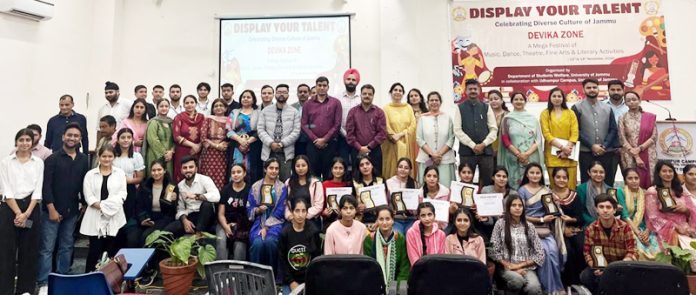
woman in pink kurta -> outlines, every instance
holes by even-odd
[[[185,112],[180,113],[174,118],[173,125],[173,131],[175,144],[174,163],[174,176],[177,182],[181,181],[184,177],[181,173],[181,162],[182,158],[188,155],[198,156],[201,150],[201,131],[204,120],[204,115],[197,112],[195,108],[197,101],[193,95],[189,95],[184,98],[184,104]]]
[[[696,207],[689,196],[684,192],[683,187],[679,184],[674,167],[671,163],[658,161],[654,173],[656,176],[654,178],[655,185],[651,187],[644,193],[645,199],[645,220],[649,230],[656,233],[660,241],[665,242],[671,245],[678,245],[691,240],[696,237]],[[662,211],[662,204],[659,200],[658,191],[665,188],[669,188],[672,197],[676,202],[676,207],[671,210]]]
[[[129,116],[121,122],[112,136],[112,146],[116,146],[118,138],[117,137],[118,131],[125,128],[130,128],[133,132],[133,151],[139,153],[144,154],[141,150],[143,145],[143,141],[145,137],[148,124],[146,114],[147,102],[143,99],[136,99],[133,103],[130,110]]]
[[[341,254],[363,254],[363,243],[367,233],[367,227],[359,221],[354,219],[358,202],[353,196],[346,195],[340,199],[339,205],[341,218],[330,225],[326,232],[324,246],[324,255]]]
[[[473,225],[473,215],[469,209],[463,207],[458,209],[454,214],[454,226],[451,233],[446,237],[445,246],[445,254],[452,254],[472,256],[478,259],[485,264],[486,262],[486,252],[484,240],[475,229]]]
[[[206,118],[202,124],[201,133],[201,142],[203,146],[200,161],[199,172],[204,175],[211,177],[220,191],[226,183],[225,179],[227,162],[226,155],[228,144],[225,140],[227,132],[226,126],[227,120],[225,114],[227,107],[222,99],[215,99],[212,104],[212,115]]]
[[[641,188],[646,189],[651,185],[652,175],[657,159],[656,146],[657,139],[656,120],[656,115],[648,112],[643,112],[640,106],[640,96],[633,91],[626,92],[624,100],[629,109],[627,113],[621,116],[618,122],[619,138],[621,146],[621,159],[623,168],[636,168],[640,177],[640,184]]]

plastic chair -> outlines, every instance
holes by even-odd
[[[612,295],[612,294],[651,295],[657,294],[686,295],[690,294],[687,279],[684,273],[675,266],[653,262],[631,261],[617,261],[609,264],[600,279],[597,294]]]
[[[377,262],[371,257],[360,255],[329,255],[318,257],[311,261],[306,272],[306,278],[304,292],[305,295],[323,295],[327,294],[338,295],[352,295],[356,294],[369,295],[385,294],[385,285],[381,268]]]
[[[465,294],[473,295],[476,294],[486,295],[491,294],[492,288],[490,279],[486,265],[476,258],[462,255],[427,255],[420,258],[413,266],[408,283],[408,294],[428,295],[431,294],[464,294],[461,290],[466,290]]]
[[[269,266],[243,261],[226,260],[212,262],[205,264],[206,278],[208,282],[209,294],[216,294],[225,295],[229,294],[242,295],[275,295],[277,294],[273,271],[271,267]]]
[[[92,272],[90,273],[75,275],[65,275],[53,273],[50,273],[48,279],[48,295],[112,295],[113,293],[108,285],[105,277],[102,272]]]

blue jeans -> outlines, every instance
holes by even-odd
[[[285,295],[289,295],[292,291],[289,285],[282,285],[282,294]]]
[[[70,271],[74,242],[74,237],[73,235],[78,218],[77,214],[62,220],[58,223],[50,221],[48,212],[42,209],[41,216],[41,229],[39,257],[38,261],[39,265],[37,280],[40,284],[47,284],[48,275],[51,271],[53,258],[53,252],[57,243],[56,273],[63,274],[68,274]]]
[[[395,219],[393,225],[393,229],[401,234],[405,237],[406,234],[415,221],[414,219]]]
[[[280,278],[278,266],[278,251],[277,247],[278,241],[278,237],[272,236],[266,236],[266,239],[264,241],[260,236],[255,239],[251,242],[249,257],[251,262],[267,265],[272,267],[276,278],[276,282]]]

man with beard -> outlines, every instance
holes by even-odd
[[[352,159],[356,159],[358,155],[368,155],[375,168],[376,171],[382,171],[382,158],[381,145],[386,139],[386,119],[383,110],[373,104],[373,99],[375,92],[374,86],[366,84],[360,88],[361,104],[352,108],[347,115],[346,130],[346,139],[348,144],[351,148],[351,155]]]
[[[215,220],[213,204],[219,202],[220,198],[220,193],[210,177],[197,173],[197,159],[191,156],[186,156],[182,159],[181,168],[184,179],[178,183],[179,192],[176,217],[178,220],[173,222],[166,226],[165,230],[173,233],[176,238],[185,234],[192,234],[204,231],[214,234],[214,228]]]
[[[598,102],[598,81],[594,79],[585,79],[582,83],[585,95],[585,99],[571,107],[578,119],[580,136],[580,151],[579,160],[581,180],[582,183],[588,181],[589,177],[587,170],[592,161],[599,161],[605,169],[606,173],[605,181],[609,186],[613,186],[616,173],[617,159],[615,151],[618,144],[617,133],[618,132],[614,113],[608,104]]]
[[[310,95],[310,87],[306,84],[300,84],[297,88],[297,94],[298,102],[292,104],[292,108],[293,107],[298,110],[300,117],[301,115],[303,106],[308,99]],[[295,155],[306,155],[306,149],[308,138],[306,134],[302,131],[300,131],[300,135],[298,139],[295,144]]]
[[[60,112],[48,120],[46,131],[46,138],[43,144],[48,148],[49,148],[54,152],[61,150],[63,145],[62,139],[62,135],[67,125],[74,122],[79,124],[82,128],[82,135],[82,152],[88,155],[89,149],[89,145],[86,120],[85,116],[74,111],[74,100],[72,96],[66,93],[59,98],[59,104]]]
[[[361,97],[360,93],[355,93],[360,80],[360,73],[355,68],[350,68],[345,72],[343,76],[345,88],[345,91],[339,99],[342,107],[342,117],[340,133],[338,137],[338,155],[345,160],[349,171],[352,167],[351,149],[347,143],[346,136],[346,122],[349,111],[355,107],[361,104]]]
[[[268,85],[264,85],[261,89],[261,101],[260,110],[263,110],[264,108],[273,104],[274,90],[272,86]]]
[[[119,90],[119,86],[115,83],[108,81],[105,84],[105,96],[107,103],[101,107],[98,113],[98,118],[102,118],[105,116],[110,115],[114,117],[116,122],[118,126],[122,120],[128,117],[130,110],[131,106],[133,102],[124,98],[123,100],[119,98],[120,94]],[[99,134],[97,140],[99,140],[103,135]]]
[[[278,159],[280,163],[280,167],[279,180],[284,181],[290,177],[291,168],[291,164],[294,157],[294,145],[299,136],[300,130],[300,120],[301,116],[300,112],[286,103],[289,97],[289,86],[286,84],[278,84],[275,89],[276,97],[275,107],[269,107],[262,110],[258,122],[258,135],[263,144],[261,155],[261,160],[264,162],[271,157]]]
[[[454,136],[460,141],[460,146],[458,151],[460,155],[460,166],[467,162],[475,172],[477,165],[479,170],[479,185],[484,186],[492,184],[491,177],[493,173],[494,166],[493,151],[491,144],[496,140],[498,129],[493,111],[491,107],[479,99],[480,89],[480,85],[478,80],[470,79],[465,81],[465,91],[468,99],[459,104],[458,110],[454,112],[453,127]]]
[[[232,111],[232,110],[241,108],[241,104],[239,102],[235,101],[233,97],[234,93],[234,87],[231,83],[226,83],[221,86],[221,95],[224,101],[227,106],[227,110],[225,114],[228,116]]]
[[[160,85],[155,85],[153,88],[152,93],[152,97],[153,105],[156,106],[163,98],[164,100],[163,94],[164,96],[164,87]]]
[[[88,159],[86,155],[77,151],[82,135],[83,126],[74,122],[66,125],[62,137],[63,146],[45,160],[44,176],[42,189],[43,199],[41,207],[41,236],[39,246],[39,267],[37,280],[41,288],[46,288],[48,275],[52,270],[53,253],[57,243],[56,269],[53,271],[60,274],[68,274],[70,270],[74,241],[74,230],[80,214],[79,206],[83,180],[89,169]]]
[[[310,160],[314,175],[323,179],[327,179],[331,177],[331,162],[335,154],[336,148],[336,138],[339,133],[342,119],[342,109],[339,100],[328,95],[329,86],[329,82],[326,77],[322,76],[316,79],[316,85],[317,95],[309,99],[303,107],[301,122],[302,131],[308,136],[309,140],[307,146],[307,156]]]
[[[171,105],[170,106],[169,111],[167,115],[170,118],[174,119],[175,116],[184,111],[184,106],[180,103],[181,95],[181,87],[177,84],[172,84],[169,89],[169,97]]]

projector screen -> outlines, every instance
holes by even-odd
[[[334,93],[342,83],[342,75],[350,66],[350,15],[338,16],[251,18],[220,19],[220,52],[219,84],[230,83],[235,86],[235,93],[239,94],[245,89],[252,89],[259,95],[261,86],[267,84],[274,87],[281,82],[291,86],[290,96],[294,97],[296,86],[301,83],[313,86],[316,78],[323,75],[329,79],[331,87],[329,92]]]

